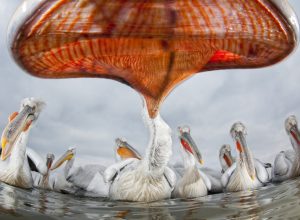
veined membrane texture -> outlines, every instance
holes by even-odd
[[[188,220],[195,219],[296,219],[300,219],[300,178],[277,184],[271,184],[257,190],[233,193],[224,193],[212,195],[195,199],[173,199],[149,203],[111,201],[107,199],[82,197],[35,189],[31,190],[25,190],[0,183],[0,219],[10,220],[17,219],[90,219],[180,219]]]

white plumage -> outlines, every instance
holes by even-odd
[[[289,117],[288,117],[285,122],[285,129],[290,139],[293,149],[294,150],[281,151],[276,157],[274,162],[274,166],[272,174],[273,181],[276,182],[280,182],[291,178],[300,176],[300,135],[297,124],[297,120],[295,116],[293,115]]]
[[[238,122],[233,125],[231,129],[231,133],[232,137],[236,143],[237,148],[238,152],[237,156],[236,161],[231,167],[226,170],[222,176],[221,180],[224,188],[228,191],[240,191],[258,188],[270,181],[270,177],[265,164],[253,158],[252,154],[247,146],[246,139],[245,141],[246,130],[245,126],[240,122]]]

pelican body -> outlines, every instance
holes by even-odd
[[[288,117],[285,122],[285,129],[290,139],[293,149],[294,150],[281,151],[276,157],[274,163],[274,167],[272,175],[273,176],[272,180],[275,182],[279,182],[292,178],[300,176],[300,134],[298,129],[298,125],[297,121],[296,116],[292,115],[292,116]]]
[[[241,191],[258,188],[264,185],[270,181],[270,177],[265,165],[258,160],[254,159],[251,152],[248,147],[246,141],[245,137],[246,133],[246,127],[240,122],[236,122],[232,127],[230,132],[232,137],[236,143],[236,147],[238,152],[237,156],[236,161],[230,168],[228,168],[222,176],[222,183],[226,191]]]
[[[0,166],[0,181],[4,182],[11,185],[23,188],[33,188],[33,182],[30,167],[27,158],[26,153],[26,149],[28,141],[28,137],[33,123],[38,119],[39,115],[43,108],[45,104],[40,100],[33,98],[25,98],[21,103],[21,107],[20,111],[12,114],[9,118],[9,123],[5,128],[2,134],[1,141],[2,146]]]

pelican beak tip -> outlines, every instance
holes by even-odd
[[[1,140],[1,144],[2,148],[6,148],[5,147],[7,143],[7,139],[6,138],[2,138]]]
[[[5,156],[2,152],[1,159],[3,161],[5,161],[7,157],[8,156]]]
[[[200,159],[200,161],[199,161],[202,166],[204,164],[204,160]]]

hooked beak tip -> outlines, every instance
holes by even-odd
[[[253,175],[250,176],[252,180],[253,182],[255,180],[255,176]]]
[[[204,164],[204,160],[200,159],[200,161],[199,161],[202,166]]]
[[[1,160],[4,161],[5,161],[7,157],[3,152],[1,155]]]
[[[4,149],[7,143],[7,139],[6,138],[2,138],[1,141],[1,145],[3,149]]]

